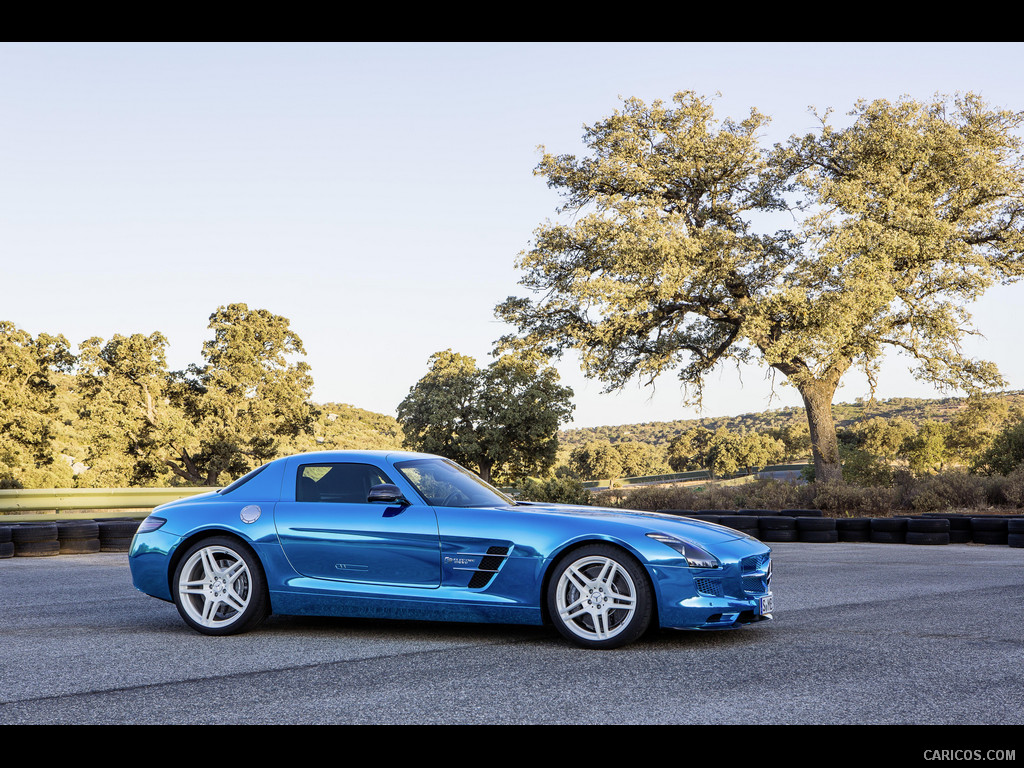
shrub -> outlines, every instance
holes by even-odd
[[[579,480],[568,477],[553,477],[542,480],[527,478],[522,485],[520,497],[524,500],[543,502],[588,505],[593,503],[593,498],[591,492],[587,490]]]

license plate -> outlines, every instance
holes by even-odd
[[[759,614],[766,615],[773,613],[774,609],[774,602],[772,593],[759,598]]]

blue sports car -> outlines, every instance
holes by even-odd
[[[141,524],[130,549],[130,564],[134,586],[148,595],[174,602],[186,623],[203,634],[220,635],[249,631],[271,613],[553,625],[567,639],[588,648],[613,648],[633,641],[650,628],[723,629],[772,618],[770,549],[757,540],[725,527],[672,515],[516,501],[450,460],[420,453],[339,451],[296,455],[269,462],[221,490],[161,505]]]

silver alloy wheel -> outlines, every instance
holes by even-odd
[[[252,575],[247,564],[240,554],[225,546],[209,545],[199,549],[192,554],[181,569],[178,584],[179,603],[192,620],[201,626],[213,629],[228,627],[244,615],[252,596]]]
[[[578,559],[567,566],[560,575],[557,583],[556,604],[558,615],[564,626],[577,636],[586,640],[599,641],[613,638],[628,627],[637,607],[637,591],[633,579],[625,568],[612,557],[592,555]]]

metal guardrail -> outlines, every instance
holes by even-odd
[[[683,482],[698,480],[722,480],[771,472],[798,471],[809,465],[809,462],[778,465],[771,465],[759,468],[749,468],[730,475],[714,478],[709,470],[701,470],[679,473],[621,478],[612,478],[623,486],[643,484]],[[590,489],[605,488],[609,487],[611,480],[607,479],[583,481],[583,486]]]
[[[0,490],[0,512],[23,512],[49,510],[122,509],[151,508],[173,500],[217,490],[213,487],[169,487],[159,488],[96,489],[90,488]]]

